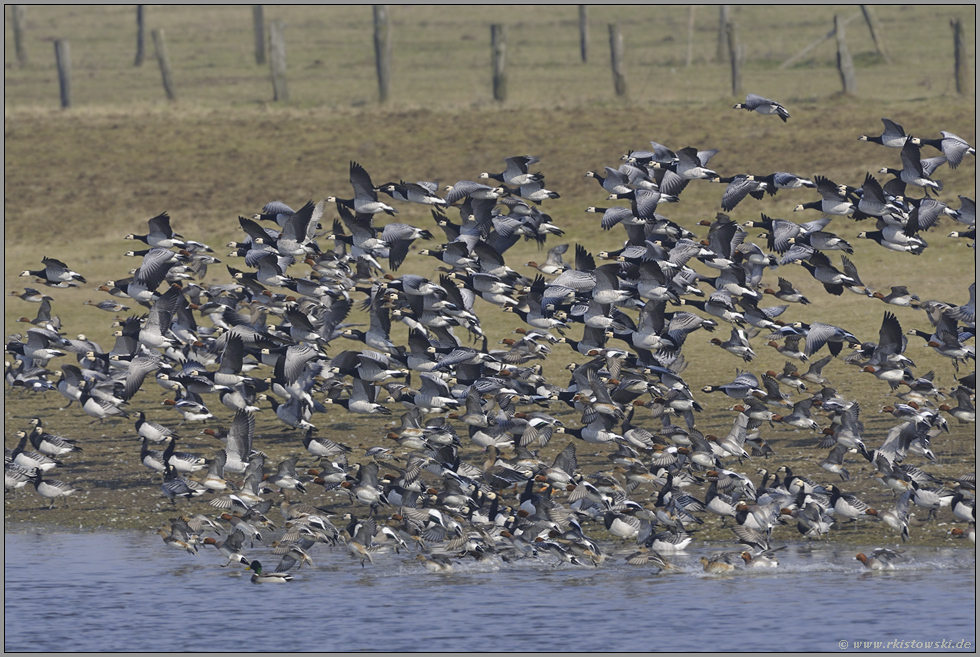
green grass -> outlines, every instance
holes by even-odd
[[[782,101],[793,115],[788,122],[732,110],[727,64],[713,61],[717,11],[697,8],[695,66],[685,68],[687,9],[683,7],[590,7],[591,55],[587,65],[578,60],[577,15],[573,7],[390,7],[396,62],[390,104],[378,107],[371,42],[371,15],[368,7],[266,7],[267,19],[287,21],[291,102],[272,104],[268,70],[254,65],[248,7],[149,8],[150,28],[165,28],[180,101],[167,105],[151,51],[142,69],[131,67],[135,43],[132,7],[30,7],[28,11],[30,65],[17,68],[8,17],[5,45],[5,295],[29,285],[18,272],[39,267],[42,255],[60,258],[90,279],[79,290],[49,290],[68,336],[81,333],[109,346],[112,316],[82,304],[103,298],[94,288],[139,264],[120,255],[134,245],[122,236],[145,229],[147,219],[165,210],[184,236],[211,244],[228,264],[242,268],[219,247],[241,235],[236,219],[277,198],[297,208],[310,199],[349,195],[348,161],[358,160],[378,183],[389,179],[434,180],[446,185],[502,168],[505,156],[535,154],[549,185],[563,197],[543,207],[567,233],[562,241],[581,242],[593,253],[621,246],[622,230],[602,231],[586,206],[607,204],[604,192],[584,172],[618,164],[621,154],[657,141],[676,149],[689,145],[721,149],[710,165],[722,174],[784,170],[859,186],[866,172],[899,165],[898,152],[856,141],[859,134],[879,134],[881,116],[893,119],[915,134],[929,138],[947,129],[975,143],[975,99],[953,94],[949,17],[974,25],[974,7],[877,6],[894,63],[879,60],[860,19],[848,25],[848,41],[857,65],[860,97],[842,97],[830,41],[787,71],[777,65],[829,30],[834,12],[850,16],[855,7],[735,7],[740,37],[748,48],[743,87]],[[63,476],[89,491],[69,512],[42,512],[33,493],[6,500],[6,520],[148,528],[170,514],[156,487],[146,483],[128,420],[92,428],[77,408],[59,413],[60,395],[23,395],[5,390],[5,445],[35,415],[49,416],[52,428],[83,441],[86,453],[70,459]],[[964,303],[975,272],[974,251],[945,237],[953,225],[948,218],[926,236],[930,246],[922,256],[900,255],[854,237],[868,226],[836,218],[830,228],[855,245],[854,259],[866,283],[879,290],[903,283],[922,297]],[[831,322],[874,341],[885,310],[895,311],[904,329],[929,327],[924,314],[852,295],[832,299],[799,266],[779,269],[815,302],[789,308],[787,319]],[[878,446],[895,420],[876,411],[893,400],[884,384],[837,361],[826,370],[842,396],[860,400],[870,446]],[[689,339],[685,377],[692,389],[730,381],[741,361],[706,344],[710,336],[699,331]],[[764,428],[782,464],[827,481],[817,464],[826,455],[808,434]],[[951,478],[975,468],[974,428],[957,425],[935,442],[942,461],[925,468]],[[664,214],[690,229],[718,212],[722,186],[695,182]],[[491,101],[488,25],[496,20],[509,25],[509,100],[501,105]],[[731,215],[741,223],[760,214],[802,221],[820,216],[791,209],[818,196],[802,190],[759,202],[746,198]],[[315,422],[353,445],[371,446],[381,440],[384,422],[332,412]],[[627,44],[628,101],[613,97],[605,24],[620,21]],[[76,107],[60,111],[50,38],[71,38]],[[257,442],[273,462],[300,449],[298,438],[263,412]],[[958,208],[957,194],[975,197],[975,159],[953,171],[942,167],[943,199]],[[912,338],[909,349],[920,374],[934,368],[941,387],[955,385],[949,363]],[[697,395],[707,406],[697,425],[705,432],[727,432],[733,416],[716,396]],[[512,318],[481,302],[478,308],[492,345],[518,327]],[[849,487],[882,505],[890,498],[855,461]],[[158,421],[172,422],[151,383],[133,402]],[[5,333],[26,331],[16,320],[37,307],[5,296]],[[782,370],[783,358],[758,340],[752,371]],[[532,243],[519,243],[505,257],[515,270],[540,255]],[[433,229],[428,209],[401,205],[398,219]],[[545,369],[557,381],[563,365],[581,357],[557,348]],[[590,470],[609,466],[604,454],[580,446],[580,457]],[[913,532],[916,541],[943,541],[946,531],[934,523]],[[434,262],[411,256],[401,271],[432,275]],[[209,269],[209,283],[228,281],[224,264]],[[184,447],[210,455],[217,444],[190,442]],[[464,455],[478,462],[483,458],[470,447]],[[329,353],[355,345],[338,341]],[[232,415],[219,406],[222,423]]]

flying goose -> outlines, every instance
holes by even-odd
[[[391,206],[378,200],[377,189],[373,186],[369,173],[358,163],[351,160],[349,168],[349,181],[354,189],[354,199],[340,199],[335,196],[330,196],[324,199],[328,202],[334,202],[352,209],[358,214],[366,214],[371,215],[383,212],[393,216],[397,211]]]
[[[790,115],[786,109],[780,103],[755,94],[749,93],[746,98],[745,102],[734,105],[733,109],[743,109],[749,111],[754,111],[766,115],[777,115],[785,123]]]
[[[480,174],[478,178],[485,179],[489,178],[508,185],[518,186],[533,182],[543,182],[543,176],[539,173],[530,173],[528,169],[529,166],[538,162],[539,158],[532,156],[527,155],[523,156],[513,156],[505,159],[506,167],[504,171],[500,173],[493,174],[485,172]]]
[[[905,144],[907,139],[910,135],[906,134],[902,126],[886,118],[880,119],[884,125],[884,130],[882,134],[877,136],[860,135],[857,140],[874,143],[893,148],[902,148]]]

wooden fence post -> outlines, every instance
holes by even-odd
[[[962,23],[960,19],[951,20],[951,26],[953,30],[954,40],[954,69],[957,93],[961,95],[969,93],[971,74],[969,64],[969,59],[967,49],[963,35]]]
[[[695,23],[695,5],[689,5],[688,17],[687,38],[686,65],[688,67],[692,66],[693,54],[693,38]]]
[[[374,29],[374,43],[379,90],[379,103],[387,102],[389,95],[391,59],[391,41],[390,28],[385,5],[373,5]]]
[[[891,60],[879,22],[871,5],[861,5],[861,9],[870,32],[877,51],[884,59],[886,63],[891,64]]]
[[[715,57],[716,61],[723,61],[728,52],[727,35],[727,26],[730,21],[730,9],[728,5],[720,5],[719,10],[719,23],[718,38]]]
[[[54,44],[59,83],[61,108],[66,109],[70,108],[72,103],[71,92],[71,67],[69,42],[66,40],[56,40]]]
[[[785,69],[798,61],[810,52],[825,42],[833,38],[837,34],[836,26],[823,36],[812,42],[795,55],[784,61],[779,67],[779,69]],[[847,24],[859,17],[862,13],[856,13],[841,22],[842,26]]]
[[[12,5],[12,17],[16,56],[19,67],[25,67],[28,63],[28,58],[25,41],[26,33],[26,14],[24,5]]]
[[[160,68],[164,90],[167,96],[170,101],[175,101],[176,97],[173,79],[172,72],[166,47],[165,36],[163,29],[157,29],[152,31],[152,37],[154,44],[156,57]]]
[[[627,85],[624,72],[624,44],[620,26],[617,24],[609,24],[609,32],[612,70],[616,95],[622,97],[627,96]]]
[[[731,68],[731,87],[733,96],[742,96],[741,65],[744,58],[745,49],[745,45],[739,46],[737,36],[737,29],[735,23],[731,22],[726,25],[726,35],[728,46],[728,51]]]
[[[578,5],[578,12],[580,39],[580,49],[581,61],[586,64],[588,60],[588,10],[587,5]]]
[[[502,24],[491,24],[491,31],[492,64],[493,76],[493,91],[494,99],[501,102],[506,100],[507,94],[506,57],[507,35],[506,26]]]
[[[843,92],[848,95],[856,95],[857,91],[856,84],[856,79],[853,61],[847,47],[845,38],[844,27],[844,21],[837,15],[835,15],[835,29],[837,45],[837,64],[843,86]]]
[[[145,5],[137,5],[136,10],[136,25],[137,29],[136,40],[136,53],[134,61],[134,67],[138,67],[142,66],[145,56]]]
[[[274,101],[285,101],[289,99],[287,86],[286,69],[286,54],[284,33],[284,22],[274,22],[269,24],[270,59],[274,96]]]
[[[257,66],[266,64],[266,55],[265,51],[266,47],[264,31],[265,27],[263,5],[252,5],[255,57]]]

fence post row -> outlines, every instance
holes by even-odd
[[[152,31],[152,37],[154,44],[156,57],[160,68],[164,90],[169,100],[176,101],[176,96],[172,72],[166,47],[165,36],[163,29],[157,29]]]
[[[951,26],[953,30],[954,40],[954,71],[957,93],[961,95],[969,93],[970,75],[969,61],[966,44],[963,35],[962,23],[959,19],[951,20]]]
[[[286,70],[286,55],[284,33],[284,22],[272,22],[269,27],[270,61],[274,95],[274,102],[289,100],[287,85]]]
[[[739,45],[737,35],[737,29],[734,22],[729,22],[726,26],[726,38],[728,45],[729,56],[731,68],[731,87],[733,96],[742,96],[741,65],[744,59],[745,49],[745,45]]]
[[[391,57],[391,39],[389,22],[385,5],[373,5],[374,29],[374,43],[379,90],[379,103],[386,103],[389,96]]]
[[[722,61],[728,52],[727,33],[727,26],[730,21],[730,9],[728,5],[720,5],[719,10],[719,21],[718,38],[715,59],[717,61]]]
[[[19,67],[25,67],[28,63],[28,58],[25,41],[26,33],[26,14],[24,5],[12,5],[12,17],[16,56]]]
[[[692,65],[693,55],[693,38],[695,23],[695,5],[690,5],[688,15],[687,41],[686,62],[686,67],[690,67]]]
[[[863,15],[878,53],[890,64],[891,60],[880,25],[872,6],[860,5],[861,12],[845,18],[834,15],[834,28],[782,63],[779,68],[784,69],[801,59],[825,41],[834,38],[837,46],[836,57],[844,94],[857,95],[856,71],[845,39],[845,25]],[[391,32],[386,5],[374,5],[374,42],[380,102],[385,103],[389,99],[391,72]],[[729,5],[719,5],[720,24],[717,59],[728,56],[731,66],[732,95],[742,96],[741,68],[745,60],[745,45],[738,43],[736,24],[728,18],[731,14]],[[275,102],[287,99],[284,23],[276,22],[269,25],[269,45]],[[491,24],[491,38],[494,100],[503,101],[507,98],[506,52],[507,46],[507,30],[504,24]],[[953,18],[950,22],[954,41],[954,78],[958,95],[969,93],[971,69],[961,21]],[[624,42],[619,24],[609,24],[610,48],[615,91],[617,96],[628,95],[624,68]],[[55,48],[62,108],[68,108],[72,105],[70,49],[68,40],[55,40]],[[154,30],[152,34],[165,92],[169,100],[177,100],[163,30]],[[25,5],[11,5],[11,11],[17,61],[19,66],[27,66]],[[265,29],[263,5],[252,5],[256,63],[261,65],[266,59]],[[141,67],[145,58],[146,5],[136,5],[137,40],[134,66]],[[578,5],[581,61],[588,62],[588,5]],[[691,4],[688,8],[686,66],[692,66],[695,19],[695,6]]]
[[[134,67],[139,67],[143,64],[145,56],[145,5],[137,5],[136,10],[136,25],[137,29],[136,40],[136,53],[134,61]]]
[[[252,5],[254,44],[256,65],[263,65],[266,63],[264,25],[265,27],[263,5]]]
[[[886,46],[880,24],[871,6],[869,5],[861,5],[861,9],[875,45],[876,50],[884,59],[886,63],[891,64],[891,59]]]
[[[71,90],[71,67],[69,42],[66,40],[56,40],[54,44],[59,83],[61,107],[64,109],[70,108],[72,103]]]
[[[617,24],[609,24],[609,32],[612,70],[616,95],[622,97],[627,95],[627,85],[624,70],[624,44],[620,26]]]
[[[496,101],[505,101],[507,96],[506,56],[507,36],[506,26],[502,24],[491,24],[491,38],[493,81],[493,96]]]
[[[834,38],[837,33],[836,22],[835,18],[835,26],[823,36],[808,45],[799,52],[782,63],[778,69],[785,69],[798,61],[810,52],[826,41]],[[862,15],[860,13],[856,13],[841,22],[842,27]]]
[[[844,21],[837,15],[835,15],[835,29],[837,45],[837,64],[840,74],[843,86],[843,92],[848,95],[856,95],[857,91],[856,86],[856,77],[853,62],[846,43],[844,29]]]

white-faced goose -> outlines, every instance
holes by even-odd
[[[739,103],[733,106],[734,109],[743,109],[749,111],[754,111],[766,115],[777,115],[785,123],[790,116],[789,112],[779,103],[770,99],[754,94],[749,93],[744,103]]]

